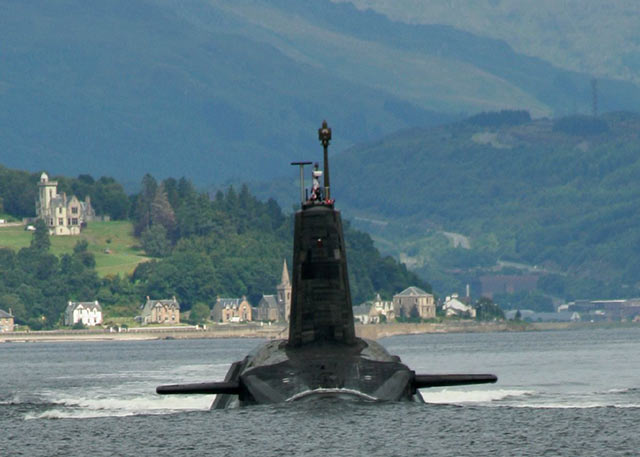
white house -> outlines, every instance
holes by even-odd
[[[451,296],[447,296],[442,308],[446,316],[466,316],[472,318],[476,318],[476,312],[475,308],[464,303],[460,300],[458,294],[452,294]]]
[[[382,300],[379,293],[377,293],[375,299],[371,303],[371,309],[369,314],[371,323],[380,323],[382,320],[381,316],[383,316],[387,322],[391,322],[395,319],[395,315],[393,301],[388,301]]]
[[[103,321],[102,309],[98,301],[90,302],[75,302],[69,301],[65,313],[65,325],[71,326],[79,322],[80,322],[85,326],[92,326],[101,325]]]

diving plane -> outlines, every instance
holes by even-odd
[[[295,162],[291,165],[300,165],[301,209],[295,213],[291,310],[288,339],[271,340],[256,348],[242,360],[233,363],[223,381],[159,386],[155,391],[159,394],[217,394],[211,409],[260,404],[305,401],[322,398],[357,399],[368,401],[424,401],[418,389],[424,388],[497,382],[497,376],[490,374],[417,374],[377,342],[356,337],[347,268],[347,260],[340,212],[336,210],[330,196],[329,171],[327,150],[331,137],[331,130],[325,121],[317,133],[324,147],[324,171],[319,171],[317,164],[312,173],[312,186],[309,192],[304,190],[303,167],[311,162]],[[324,188],[318,182],[324,174]]]

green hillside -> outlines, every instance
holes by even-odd
[[[79,240],[86,240],[88,244],[88,251],[94,255],[96,263],[95,269],[99,276],[120,274],[124,275],[131,274],[139,263],[149,260],[139,246],[139,241],[133,237],[133,225],[127,221],[113,221],[111,222],[92,222],[77,236],[63,236],[51,237],[51,253],[59,256],[72,253],[74,247]],[[10,227],[0,227],[0,248],[9,248],[16,251],[29,246],[32,238],[32,233],[24,230],[24,226]]]
[[[441,127],[400,132],[379,142],[354,148],[335,157],[332,169],[333,187],[340,190],[339,199],[355,213],[360,226],[372,231],[386,251],[398,255],[439,285],[436,279],[448,271],[459,277],[457,287],[494,267],[497,261],[521,263],[546,273],[539,284],[549,294],[568,298],[640,295],[640,183],[640,115],[624,113],[607,114],[596,120],[589,117],[564,118],[554,122],[547,119],[529,121],[519,113],[506,112],[501,114],[480,115],[463,122]],[[458,233],[469,237],[471,249],[455,248],[442,232]]]

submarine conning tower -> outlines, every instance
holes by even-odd
[[[317,163],[312,175],[313,186],[310,195],[305,196],[303,190],[301,208],[295,216],[293,260],[292,297],[288,346],[293,347],[322,342],[350,345],[356,344],[355,330],[348,275],[346,254],[342,223],[340,213],[334,207],[334,200],[330,199],[329,173],[327,149],[331,138],[331,130],[325,121],[319,131],[319,138],[324,147],[324,172],[318,170]],[[301,188],[304,189],[303,174],[303,166],[311,162],[294,162],[301,168]],[[319,187],[319,179],[324,173],[324,188]]]

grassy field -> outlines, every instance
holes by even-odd
[[[79,236],[51,236],[51,252],[57,255],[72,252],[74,246],[79,239],[86,239],[89,245],[88,249],[95,255],[97,272],[101,276],[120,273],[125,274],[131,273],[139,263],[149,260],[138,245],[138,241],[132,236],[132,223],[124,221],[114,221],[110,222],[90,222]],[[11,227],[0,227],[0,247],[6,247],[16,250],[29,246],[32,236],[31,232],[25,231],[23,226]]]

